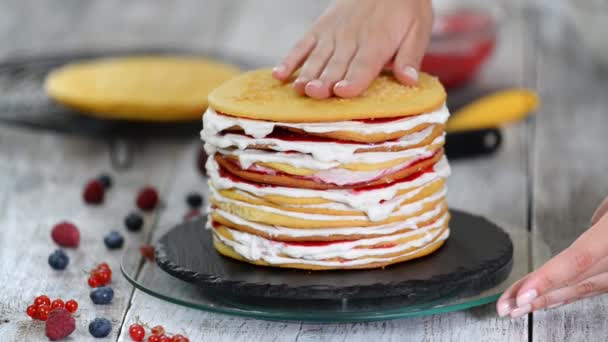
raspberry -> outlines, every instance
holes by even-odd
[[[53,341],[57,340],[62,339],[70,335],[76,328],[74,319],[69,311],[63,308],[56,308],[50,312],[46,321],[46,335],[49,339]]]
[[[98,180],[90,180],[86,185],[83,194],[83,198],[86,204],[100,204],[103,202],[105,190],[104,185]]]
[[[156,208],[159,199],[157,191],[152,187],[146,187],[141,189],[136,198],[136,203],[137,207],[144,211],[150,211]]]
[[[78,247],[80,239],[79,229],[73,224],[69,222],[65,221],[57,224],[52,228],[51,235],[53,241],[62,247]]]

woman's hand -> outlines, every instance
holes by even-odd
[[[509,315],[514,318],[542,308],[551,308],[570,303],[580,299],[589,297],[608,292],[608,199],[607,197],[593,215],[591,228],[581,235],[573,244],[539,268],[514,284],[501,296],[497,303],[497,311],[500,316]]]
[[[317,21],[312,28],[291,50],[278,66],[273,69],[273,77],[286,82],[296,70],[301,67],[299,75],[294,84],[294,88],[301,94],[320,99],[335,95],[341,97],[354,97],[364,92],[386,65],[391,67],[395,76],[403,85],[417,85],[418,69],[430,38],[433,17],[431,0],[337,0]]]

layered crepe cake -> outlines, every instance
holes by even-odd
[[[209,158],[206,166],[209,178],[211,208],[207,228],[212,230],[215,249],[225,256],[258,265],[316,270],[372,268],[384,266],[428,255],[441,247],[449,235],[445,179],[450,172],[443,152],[444,127],[449,115],[445,104],[446,94],[438,79],[422,73],[417,87],[405,87],[389,76],[380,76],[362,96],[350,99],[333,98],[320,100],[299,96],[289,83],[282,83],[272,78],[270,70],[258,70],[243,74],[225,83],[209,95],[209,107],[204,115],[202,136]]]

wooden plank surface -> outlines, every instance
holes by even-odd
[[[604,197],[608,195],[608,158],[606,153],[608,120],[608,98],[606,92],[608,81],[604,74],[590,72],[589,65],[582,65],[575,60],[565,60],[550,52],[541,51],[538,56],[538,83],[544,102],[536,118],[536,131],[534,145],[534,224],[533,229],[547,241],[554,255],[565,248],[589,227],[591,215]],[[604,319],[608,313],[608,298],[600,296],[552,310],[535,313],[533,329],[534,341],[594,341],[607,340],[608,322]],[[534,263],[539,264],[543,261],[536,258]]]

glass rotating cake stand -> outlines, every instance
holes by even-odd
[[[513,256],[512,269],[506,280],[491,288],[475,293],[444,293],[439,297],[430,301],[414,302],[396,297],[380,299],[286,299],[250,296],[236,293],[216,292],[177,278],[166,272],[154,263],[147,262],[141,268],[142,258],[138,249],[132,248],[126,250],[121,263],[121,272],[138,289],[148,294],[176,304],[199,310],[245,317],[269,320],[316,322],[353,322],[386,320],[436,314],[462,310],[494,302],[509,285],[529,272],[528,256],[533,252],[536,260],[546,260],[550,254],[547,245],[536,236],[525,231],[512,229],[502,224],[501,228],[508,233],[513,243]]]

